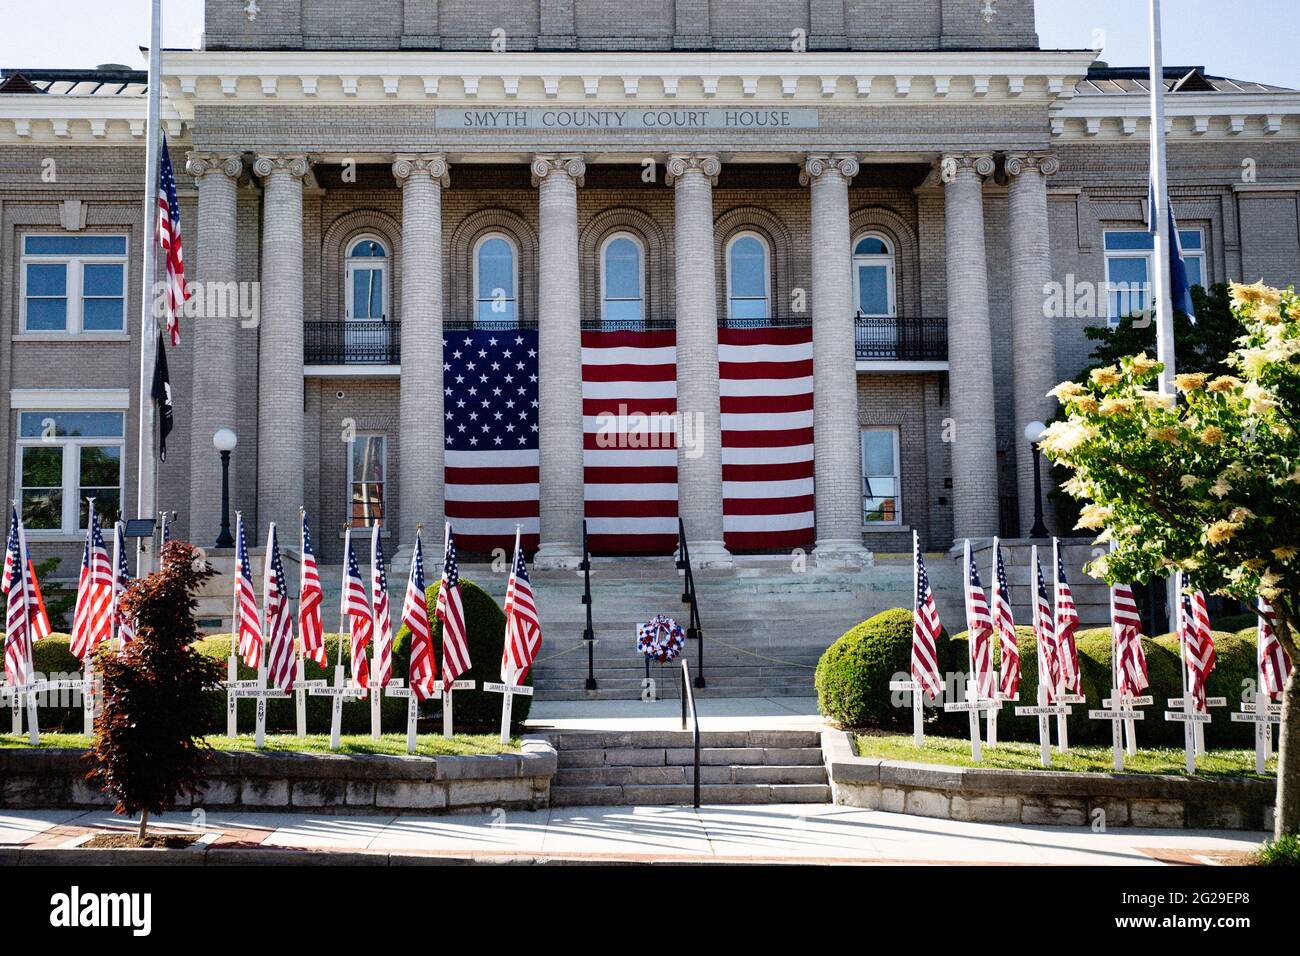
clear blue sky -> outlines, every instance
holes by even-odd
[[[1300,59],[1297,55],[1297,41],[1300,37],[1300,0],[1164,0],[1165,62],[1171,65],[1204,65],[1213,73],[1300,89]],[[14,67],[84,67],[106,62],[121,62],[137,68],[144,64],[137,48],[148,40],[148,0],[56,0],[22,4],[18,0],[3,0],[3,6],[22,6],[21,13],[4,12],[0,44],[0,65]],[[1102,57],[1112,65],[1140,66],[1147,62],[1146,2],[1142,0],[1036,0],[1038,31],[1044,48],[1093,48],[1099,41],[1104,47]],[[201,33],[203,0],[164,0],[164,45],[171,47],[197,47]]]

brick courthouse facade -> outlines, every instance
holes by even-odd
[[[206,545],[217,537],[221,475],[212,432],[235,429],[234,504],[263,535],[269,520],[294,529],[300,504],[313,516],[324,561],[339,560],[338,526],[382,513],[392,552],[406,553],[416,525],[441,526],[450,420],[442,340],[498,314],[538,337],[536,532],[542,564],[574,561],[584,518],[583,331],[643,326],[676,332],[675,410],[698,423],[697,446],[677,453],[675,497],[698,559],[727,563],[725,512],[738,474],[723,440],[727,402],[717,359],[720,328],[810,328],[809,464],[770,494],[806,497],[807,545],[834,563],[908,549],[913,529],[929,550],[1030,526],[1033,464],[1022,426],[1055,411],[1044,393],[1087,361],[1085,329],[1129,301],[1106,283],[1143,282],[1148,108],[1142,72],[1092,68],[1093,53],[1039,50],[1030,0],[711,2],[380,0],[325,2],[207,0],[204,49],[164,53],[163,119],[179,177],[188,273],[208,311],[182,320],[183,344],[168,355],[179,414],[160,475],[160,506],[178,512],[178,533]],[[81,495],[134,503],[145,98],[139,73],[8,70],[0,101],[0,398],[0,462],[25,510],[33,550],[76,560]],[[1300,272],[1300,94],[1186,70],[1169,70],[1171,192],[1196,278],[1290,283]],[[1065,315],[1044,317],[1052,282],[1064,289]]]

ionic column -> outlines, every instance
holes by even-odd
[[[416,525],[425,524],[433,541],[440,540],[444,511],[443,313],[441,202],[443,188],[449,184],[448,164],[442,155],[397,157],[391,169],[402,191],[401,314],[401,374],[399,384],[399,532],[401,545],[393,564],[407,564],[415,539]]]
[[[675,212],[675,284],[677,407],[682,430],[678,442],[678,507],[687,535],[692,561],[697,566],[726,566],[733,563],[724,543],[717,311],[712,192],[721,168],[718,156],[692,154],[671,156],[667,165],[667,183],[673,187]]]
[[[991,156],[953,155],[943,157],[941,171],[945,189],[949,361],[949,375],[953,423],[951,458],[955,539],[990,537],[999,530],[999,507],[991,341],[982,179],[995,171]]]
[[[190,536],[196,545],[211,547],[220,531],[221,463],[211,439],[219,428],[236,428],[235,388],[239,298],[236,252],[236,185],[244,167],[240,156],[190,153],[185,169],[196,178],[198,191],[197,255],[192,275],[214,292],[202,301],[218,306],[207,310],[193,323],[194,353],[199,359],[194,363],[190,477]]]
[[[1012,298],[1012,362],[1014,381],[1014,399],[1016,464],[1021,534],[1026,537],[1033,522],[1034,508],[1033,454],[1030,444],[1022,437],[1025,426],[1034,420],[1048,422],[1055,412],[1055,401],[1046,395],[1057,383],[1052,320],[1044,316],[1044,289],[1051,279],[1051,270],[1046,178],[1060,170],[1057,158],[1043,155],[1008,156],[1005,166],[1009,179],[1009,218]]]
[[[868,553],[863,544],[862,477],[852,287],[848,186],[860,167],[854,156],[810,156],[805,162],[800,181],[811,189],[811,244],[814,398],[814,447],[816,546],[814,554],[821,561],[865,563]]]
[[[584,460],[577,190],[585,175],[585,164],[579,156],[552,157],[538,156],[532,163],[533,184],[539,188],[539,245],[538,268],[540,500],[540,546],[535,560],[539,567],[575,567],[580,560],[584,506]]]
[[[291,530],[296,527],[304,489],[303,278],[303,180],[309,168],[305,155],[262,155],[255,160],[254,171],[263,181],[262,284],[262,309],[259,330],[258,459],[258,523],[261,530],[272,520],[282,528],[281,539],[293,540]]]

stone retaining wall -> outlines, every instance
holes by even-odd
[[[328,809],[331,814],[394,814],[487,810],[494,808],[533,809],[549,806],[550,788],[557,764],[556,750],[545,740],[526,739],[521,752],[484,756],[440,756],[436,757],[265,752],[215,752],[203,793],[178,801],[178,807],[200,807],[206,810]],[[79,749],[0,749],[0,807],[8,809],[106,807],[113,801],[83,779],[87,766]]]
[[[999,770],[912,763],[856,756],[851,738],[843,731],[828,730],[822,732],[822,746],[835,804],[955,820],[1065,826],[1093,826],[1101,819],[1106,827],[1272,830],[1275,786],[1272,780],[1151,775]]]

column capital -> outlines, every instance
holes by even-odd
[[[858,157],[848,154],[837,154],[833,155],[810,155],[805,158],[800,171],[800,185],[809,186],[827,173],[836,172],[847,181],[856,176],[860,168]]]
[[[673,186],[692,170],[698,171],[709,181],[712,186],[716,186],[721,169],[721,163],[718,155],[706,153],[671,154],[666,164],[666,185]]]
[[[424,155],[396,155],[392,164],[392,174],[402,188],[416,177],[428,176],[444,188],[450,184],[449,165],[445,156],[440,154],[428,154]]]
[[[243,170],[243,161],[241,156],[237,154],[224,154],[192,151],[187,154],[185,166],[186,171],[197,179],[212,173],[220,173],[231,179],[238,179]]]
[[[941,181],[946,184],[953,181],[959,171],[970,170],[980,177],[991,177],[997,168],[991,153],[949,153],[942,156],[939,166]]]
[[[562,173],[568,175],[581,187],[584,183],[586,165],[582,156],[574,154],[557,156],[553,155],[539,155],[535,156],[530,167],[532,184],[535,188],[550,175]]]
[[[267,177],[276,172],[285,172],[294,177],[301,179],[307,176],[310,169],[309,158],[304,154],[289,154],[269,153],[258,155],[253,164],[253,170],[256,175],[263,178]]]
[[[1018,177],[1027,170],[1037,169],[1043,176],[1053,176],[1060,170],[1060,161],[1054,155],[1046,153],[1007,154],[1004,164],[1007,175],[1011,177]]]

